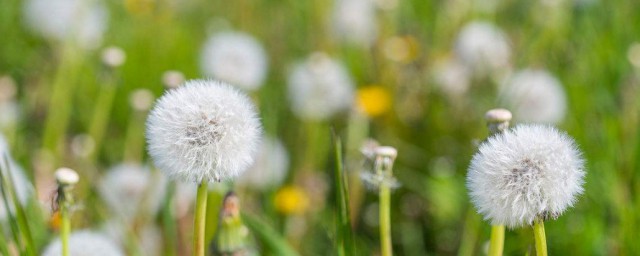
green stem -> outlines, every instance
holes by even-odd
[[[115,82],[109,81],[101,86],[100,92],[97,98],[89,129],[89,135],[93,138],[95,145],[94,149],[91,153],[90,158],[94,163],[99,154],[106,129],[107,128],[113,103],[115,97],[117,86]]]
[[[533,228],[535,240],[536,254],[538,256],[547,256],[547,251],[546,238],[543,220],[539,219],[536,219]]]
[[[198,186],[196,202],[195,210],[194,225],[193,250],[193,256],[205,256],[205,236],[207,199],[208,191],[208,186],[207,181],[203,180]]]
[[[503,225],[493,225],[492,228],[491,232],[491,236],[489,248],[489,256],[499,256],[503,255],[504,242],[505,232],[505,226]]]
[[[61,207],[61,228],[60,233],[62,245],[62,256],[69,256],[69,238],[71,227],[69,214],[68,207],[65,205]]]
[[[380,208],[379,206],[380,227],[381,255],[384,256],[391,256],[392,254],[391,228],[390,221],[390,189],[388,185],[384,183],[380,185],[379,192]]]

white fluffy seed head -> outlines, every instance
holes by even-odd
[[[287,173],[289,166],[289,156],[285,147],[281,141],[277,139],[269,137],[263,137],[259,154],[253,166],[248,170],[246,174],[239,178],[238,183],[247,185],[258,190],[263,190],[275,187],[282,184],[287,175]]]
[[[450,97],[455,98],[464,95],[468,90],[471,84],[471,79],[468,68],[459,61],[455,59],[447,59],[437,63],[434,72],[434,81],[440,90]]]
[[[255,107],[248,97],[226,83],[209,80],[190,80],[180,87],[168,91],[159,99],[149,115],[146,126],[146,136],[148,144],[148,150],[156,166],[169,176],[187,181],[200,182],[204,180],[215,181],[234,178],[247,169],[253,162],[261,136],[261,125],[257,115]]]
[[[508,78],[502,87],[500,98],[503,103],[513,110],[515,119],[522,122],[556,124],[560,122],[564,119],[567,109],[566,94],[559,80],[547,71],[543,70],[527,69],[517,72]]]
[[[110,46],[102,50],[101,55],[101,57],[103,64],[109,67],[114,68],[118,67],[124,64],[126,59],[126,54],[122,48],[114,46]]]
[[[367,47],[373,45],[376,39],[378,32],[375,4],[373,0],[334,0],[334,6],[332,24],[334,32],[338,37],[346,42],[356,44],[360,46]]]
[[[73,170],[69,168],[64,167],[57,169],[55,172],[55,178],[59,185],[75,185],[79,180],[79,176],[76,171]]]
[[[154,173],[146,166],[130,163],[123,163],[115,166],[109,169],[98,185],[98,189],[108,207],[129,224],[135,217],[142,213],[148,216],[154,216],[160,208],[165,194],[165,189],[167,181],[165,176],[158,173]]]
[[[107,27],[108,20],[108,16],[106,8],[96,1],[72,0],[28,0],[25,4],[24,8],[26,22],[33,31],[38,33],[47,38],[63,42],[70,39],[81,47],[87,49],[94,49],[99,46],[102,40],[103,34]]]
[[[292,105],[293,112],[300,118],[308,120],[318,121],[327,119],[338,112],[348,109],[352,105],[354,96],[354,86],[348,72],[342,64],[330,58],[325,53],[314,53],[308,59],[301,63],[295,65],[288,78],[289,99]]]
[[[236,86],[244,90],[251,91],[259,89],[262,85],[267,73],[268,65],[267,55],[261,44],[255,38],[248,34],[239,32],[225,32],[214,35],[208,39],[203,47],[200,62],[201,69],[204,74],[218,80],[224,81]]]
[[[80,230],[72,233],[69,237],[69,255],[78,256],[124,256],[124,253],[117,243],[104,234],[98,232],[86,230]],[[57,238],[45,248],[41,256],[62,256],[62,243],[59,237]]]
[[[520,125],[512,129],[494,135],[481,145],[478,152],[474,155],[467,175],[467,186],[472,201],[479,213],[496,225],[504,225],[513,228],[532,224],[536,218],[556,218],[575,203],[578,195],[582,193],[585,173],[583,160],[581,154],[572,138],[550,126],[542,125]]]
[[[510,62],[511,49],[507,38],[502,31],[491,23],[476,21],[468,24],[462,29],[456,40],[455,51],[456,56],[476,74],[483,75],[492,73],[507,68]]]

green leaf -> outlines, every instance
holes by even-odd
[[[295,256],[299,255],[288,243],[286,239],[281,235],[272,227],[266,223],[258,219],[257,217],[242,213],[242,217],[243,221],[246,225],[256,237],[264,245],[269,248],[273,255],[286,256]]]

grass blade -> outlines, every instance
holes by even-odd
[[[338,255],[355,255],[355,249],[349,211],[349,197],[347,185],[346,175],[342,158],[342,144],[340,139],[332,129],[332,133],[334,140],[335,165],[336,164],[334,172],[336,201],[337,203],[337,226],[336,235]]]
[[[242,220],[251,231],[265,246],[269,248],[273,255],[286,256],[295,256],[299,255],[288,243],[286,239],[282,236],[272,227],[266,223],[260,220],[256,217],[243,213],[242,214]]]

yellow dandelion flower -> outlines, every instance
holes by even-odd
[[[305,212],[309,205],[309,200],[308,196],[305,191],[300,188],[296,186],[285,186],[276,193],[274,201],[276,209],[280,212],[287,215],[294,214],[301,214]]]
[[[357,93],[357,104],[360,111],[371,117],[379,116],[387,112],[391,107],[391,100],[390,93],[386,89],[381,86],[373,85],[374,86],[369,86],[359,89]]]

